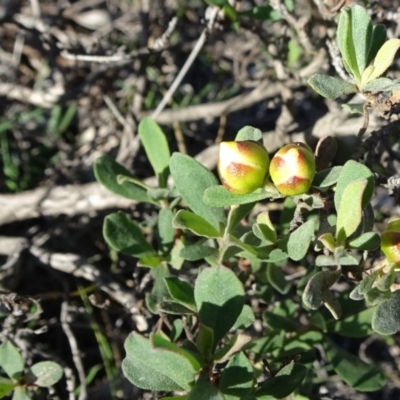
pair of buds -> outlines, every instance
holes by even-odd
[[[268,152],[264,146],[257,142],[251,140],[247,141],[222,142],[220,145],[220,154],[218,168],[221,180],[224,186],[230,191],[235,194],[247,194],[268,184],[268,176],[270,176],[273,183],[281,194],[287,196],[292,196],[306,193],[310,189],[315,173],[315,157],[311,150],[306,144],[298,142],[287,145],[281,148],[270,161]]]

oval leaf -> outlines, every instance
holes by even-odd
[[[103,156],[96,159],[93,166],[95,177],[98,182],[111,192],[126,198],[142,202],[154,203],[147,193],[147,189],[142,186],[132,183],[137,180],[129,171],[108,156]],[[121,176],[131,178],[123,180],[123,183],[119,184],[116,177]]]
[[[385,335],[390,335],[400,331],[400,291],[395,291],[389,300],[383,302],[377,306],[375,313],[372,320],[372,326],[373,330],[380,334]]]
[[[241,313],[244,303],[244,291],[243,286],[235,273],[231,270],[222,266],[204,269],[197,278],[194,291],[196,305],[199,312],[199,322],[214,330],[214,350],[218,343],[234,324]]]
[[[211,207],[203,201],[203,194],[207,188],[218,184],[216,177],[206,168],[198,162],[189,156],[178,153],[174,153],[170,160],[170,168],[177,190],[192,211],[205,219],[218,229],[221,222],[225,222],[225,217],[223,209],[215,207]]]
[[[298,261],[305,257],[306,255],[312,239],[314,235],[315,225],[315,219],[310,219],[290,234],[289,239],[287,245],[287,252],[290,258],[296,261]]]
[[[55,362],[51,361],[42,361],[44,362],[39,362],[35,364],[30,368],[30,372],[36,377],[34,384],[41,387],[49,387],[55,384],[62,378],[63,374],[63,370],[61,366]]]
[[[338,212],[336,234],[337,242],[341,243],[351,236],[357,229],[361,221],[362,215],[362,201],[363,195],[368,183],[366,179],[360,179],[350,183],[344,190],[342,194],[340,206]]]
[[[189,211],[184,210],[180,210],[175,216],[173,220],[173,226],[178,229],[187,229],[189,230],[198,236],[201,236],[211,238],[216,238],[221,236],[217,230],[208,222],[204,218]]]
[[[366,392],[370,392],[378,390],[383,387],[385,380],[382,372],[377,365],[368,365],[358,357],[348,353],[343,350],[327,337],[325,337],[324,346],[327,356],[338,375],[350,386],[359,391]]]
[[[167,141],[165,135],[157,123],[149,117],[145,117],[139,124],[138,129],[138,133],[145,150],[147,156],[158,179],[159,185],[161,187],[165,187],[166,185],[169,173],[169,167],[170,153]]]
[[[317,93],[326,98],[330,99],[334,99],[344,95],[357,92],[357,88],[356,85],[346,82],[338,78],[326,75],[320,74],[314,74],[308,79],[308,83]]]
[[[20,377],[23,371],[24,367],[22,358],[18,349],[9,341],[4,341],[0,346],[0,365],[9,378],[13,380],[13,381],[17,381]]]
[[[105,239],[110,246],[113,249],[132,256],[141,257],[155,253],[152,247],[147,242],[142,233],[140,227],[125,214],[120,211],[109,215],[105,218],[103,226],[103,235]]]

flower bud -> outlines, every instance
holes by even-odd
[[[396,269],[400,269],[400,218],[396,218],[389,221],[387,230],[381,234],[381,249],[389,263],[394,265]]]
[[[273,182],[280,193],[287,196],[292,196],[306,193],[310,189],[315,173],[315,157],[310,148],[304,143],[297,142],[285,146],[279,150],[271,160],[270,169],[270,175]]]
[[[269,154],[264,146],[255,141],[246,140],[248,141],[241,141],[221,142],[220,147],[218,169],[221,180],[224,186],[230,191],[235,194],[248,194],[263,186],[268,174],[269,160]]]

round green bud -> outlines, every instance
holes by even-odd
[[[240,141],[222,142],[220,146],[218,170],[223,185],[230,191],[235,194],[248,194],[263,186],[268,174],[269,162],[269,155],[265,147],[256,141]]]
[[[315,173],[315,156],[309,147],[303,143],[297,142],[285,146],[280,149],[271,160],[269,173],[274,184],[280,193],[287,196],[292,196],[307,193],[311,186]]]

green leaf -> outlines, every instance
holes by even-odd
[[[93,166],[95,176],[98,182],[110,191],[123,197],[140,202],[154,203],[147,193],[147,189],[142,186],[133,183],[129,180],[125,180],[123,183],[119,184],[116,178],[121,175],[128,177],[136,181],[137,179],[126,169],[108,156],[103,156],[96,159]]]
[[[169,263],[174,269],[179,270],[180,270],[184,262],[184,258],[180,255],[181,252],[184,248],[185,247],[183,242],[181,241],[177,241],[177,242],[172,249],[170,253],[170,258]]]
[[[370,251],[376,250],[380,245],[380,235],[374,232],[366,232],[360,236],[349,241],[348,246],[350,248],[361,250],[365,250]]]
[[[187,400],[198,400],[202,399],[213,400],[225,400],[222,394],[210,381],[208,377],[201,375],[199,379],[198,379],[188,395]]]
[[[185,210],[180,210],[175,216],[173,220],[173,226],[178,229],[188,229],[196,235],[211,238],[217,238],[221,236],[219,232],[208,222],[204,218],[189,211]]]
[[[191,360],[181,353],[174,350],[154,348],[151,341],[134,332],[128,336],[124,345],[126,352],[126,358],[123,360],[122,367],[124,374],[130,382],[142,389],[161,391],[190,390],[190,382],[193,382],[197,369],[193,367]]]
[[[263,319],[267,327],[274,331],[278,331],[283,330],[286,332],[295,332],[297,329],[297,325],[295,321],[294,322],[292,318],[287,318],[269,311],[265,311],[262,316]]]
[[[264,21],[268,20],[272,21],[276,21],[281,19],[281,15],[269,5],[263,5],[261,6],[257,6],[253,7],[249,10],[244,11],[240,12],[240,14],[246,16]]]
[[[291,363],[282,368],[274,377],[267,380],[256,393],[257,398],[264,395],[269,395],[280,399],[289,396],[301,383],[304,379],[307,373],[308,369],[304,365],[296,363]]]
[[[118,251],[132,256],[141,257],[154,254],[154,250],[152,248],[147,242],[142,233],[140,227],[125,214],[120,211],[119,212],[113,213],[107,216],[104,221],[103,228],[103,236],[110,247]]]
[[[284,295],[288,293],[291,287],[291,283],[286,280],[281,268],[275,264],[273,263],[272,263],[267,266],[267,278],[272,287],[280,293]]]
[[[138,133],[145,150],[147,156],[158,179],[159,185],[161,188],[166,187],[166,185],[169,173],[169,167],[170,153],[167,141],[165,135],[157,123],[149,117],[145,117],[139,124],[138,129]]]
[[[151,291],[146,297],[146,305],[150,312],[154,314],[159,314],[159,309],[158,307],[165,298],[168,298],[169,293],[164,279],[171,275],[169,270],[167,266],[163,264],[156,267],[155,267],[150,270],[151,275],[154,279]]]
[[[334,199],[335,207],[338,212],[340,205],[341,199],[344,191],[348,184],[359,179],[364,178],[368,181],[367,187],[364,193],[362,201],[362,208],[366,207],[372,197],[374,190],[374,178],[372,172],[364,165],[353,160],[350,160],[342,167],[337,184]]]
[[[399,89],[400,87],[400,82],[398,79],[394,80],[389,78],[377,78],[377,79],[370,81],[367,83],[361,86],[360,91],[363,92],[370,92],[375,93],[387,91],[394,91]]]
[[[207,4],[216,6],[221,8],[225,6],[225,5],[229,5],[229,1],[227,0],[205,0]]]
[[[44,362],[39,362],[35,364],[30,368],[30,372],[36,377],[34,384],[40,387],[49,387],[55,384],[62,378],[63,374],[63,370],[61,366],[55,362],[51,361],[42,361]]]
[[[370,17],[365,8],[357,5],[343,9],[339,21],[337,33],[338,45],[342,55],[345,66],[347,67],[359,83],[361,79],[361,76],[368,65],[369,61],[368,57],[371,45],[373,31]]]
[[[13,391],[15,387],[15,382],[14,384],[12,380],[0,376],[0,398],[2,398]]]
[[[290,234],[287,244],[287,252],[290,258],[296,261],[299,261],[304,258],[307,253],[309,247],[312,240],[314,236],[315,224],[315,219],[310,219]]]
[[[20,378],[24,368],[23,361],[19,351],[10,341],[5,341],[0,346],[0,365],[9,378],[16,382]]]
[[[32,399],[30,394],[29,393],[24,387],[20,386],[16,386],[14,390],[12,400],[30,400]]]
[[[375,310],[374,308],[368,308],[360,312],[349,316],[343,319],[339,320],[332,320],[327,323],[327,331],[335,333],[341,335],[341,336],[359,338],[368,336],[372,334],[371,324],[372,318],[374,314]]]
[[[172,299],[178,302],[187,307],[187,308],[196,312],[196,306],[194,298],[194,290],[190,284],[186,282],[181,280],[178,277],[172,276],[164,279],[169,293]]]
[[[163,208],[159,211],[158,216],[158,221],[157,225],[161,248],[164,253],[169,252],[173,245],[175,238],[175,231],[173,227],[173,214],[171,210]]]
[[[307,82],[317,93],[326,98],[330,99],[334,99],[347,94],[355,93],[358,91],[356,85],[349,83],[338,78],[326,75],[320,74],[313,74],[308,80]]]
[[[364,112],[364,107],[365,103],[348,103],[346,104],[342,104],[342,107],[347,110],[352,114],[363,114]]]
[[[178,191],[191,210],[196,214],[205,219],[219,230],[219,224],[225,222],[225,217],[223,209],[215,207],[211,207],[203,201],[204,192],[207,188],[219,184],[214,175],[205,167],[189,156],[178,153],[174,153],[170,160],[170,167],[171,173]]]
[[[371,46],[368,55],[368,60],[367,64],[369,65],[372,62],[380,48],[382,47],[385,42],[387,38],[387,32],[385,26],[382,24],[378,24],[374,26],[373,27]]]
[[[194,291],[196,305],[199,312],[199,322],[214,330],[214,348],[234,324],[241,313],[244,303],[244,291],[243,286],[236,274],[226,267],[221,266],[219,267],[213,267],[204,269],[197,278]]]
[[[235,335],[227,341],[222,348],[218,349],[214,357],[214,361],[218,363],[223,363],[230,359],[232,355],[239,351],[251,341],[251,337],[241,333],[236,335]]]
[[[342,194],[337,220],[336,233],[337,242],[342,243],[356,231],[361,222],[362,216],[362,204],[363,194],[366,189],[368,181],[363,178],[352,182],[347,185]]]
[[[245,304],[243,307],[242,311],[238,317],[233,327],[236,329],[245,329],[247,328],[254,323],[255,319],[255,316],[253,311],[251,307]]]
[[[262,143],[263,139],[262,133],[260,129],[249,126],[245,126],[238,132],[236,136],[235,141],[243,141],[250,140],[260,142]]]
[[[224,394],[225,400],[244,399],[252,391],[254,375],[252,365],[243,352],[237,352],[230,360],[226,366],[221,376],[219,387],[220,391]]]
[[[278,248],[276,248],[269,253],[268,258],[264,261],[272,264],[281,262],[287,260],[288,256],[288,254],[280,249]]]
[[[370,82],[374,80],[383,74],[389,67],[392,63],[397,52],[400,47],[400,39],[390,39],[384,43],[377,53],[375,59],[373,63],[373,69],[370,75],[362,78],[364,78],[363,84]]]
[[[181,257],[185,259],[186,260],[193,261],[197,261],[205,258],[211,256],[218,256],[218,249],[216,248],[205,245],[199,244],[195,244],[186,246],[180,252]]]
[[[326,188],[331,186],[335,184],[337,181],[339,177],[340,172],[342,168],[341,166],[334,166],[336,167],[329,168],[316,173],[313,181],[312,186],[320,188]]]
[[[207,362],[212,361],[212,355],[214,344],[214,333],[212,329],[202,324],[199,324],[199,329],[196,341],[196,345],[199,351],[204,357]]]
[[[351,354],[343,350],[327,337],[324,338],[323,344],[328,358],[337,374],[349,385],[358,391],[365,392],[372,392],[378,390],[383,387],[385,380],[383,374],[378,365],[368,365],[358,357]]]
[[[253,225],[252,230],[255,235],[260,239],[267,242],[272,244],[276,243],[277,239],[277,235],[276,230],[272,223],[270,219],[269,213],[266,211],[258,214],[257,219],[257,223]]]
[[[390,335],[394,334],[400,330],[400,291],[395,291],[389,300],[383,302],[377,306],[376,311],[372,319],[372,327],[374,331],[382,335]]]
[[[156,309],[150,309],[151,312],[155,314],[162,313],[163,313],[182,316],[183,315],[193,315],[196,313],[192,310],[191,310],[185,306],[180,303],[173,300],[160,300],[156,305]]]
[[[257,202],[261,200],[273,197],[278,197],[278,191],[268,190],[264,188],[260,188],[249,194],[241,195],[234,194],[229,191],[222,185],[216,185],[218,186],[213,186],[205,190],[204,195],[204,202],[209,205],[215,207],[222,207],[238,205]]]

